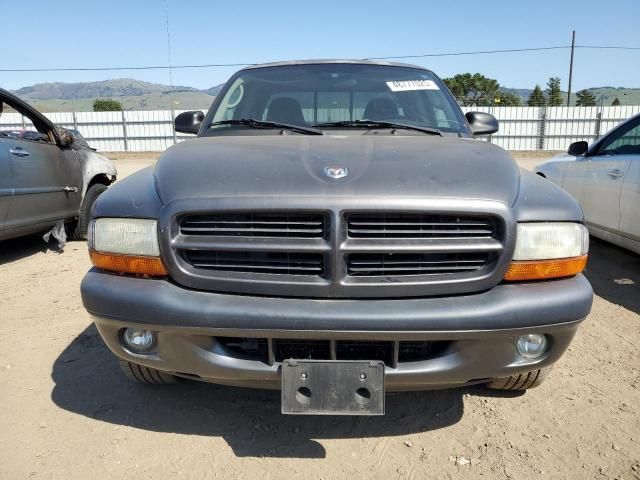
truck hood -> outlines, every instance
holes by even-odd
[[[202,137],[179,144],[167,150],[155,166],[156,187],[163,203],[189,198],[239,196],[288,196],[325,197],[346,196],[472,198],[498,201],[511,205],[516,200],[519,184],[519,169],[506,151],[484,142],[454,137],[429,137],[421,135],[380,135],[372,134],[340,136],[267,135]],[[324,172],[327,167],[347,168],[348,176],[338,179],[329,178]]]

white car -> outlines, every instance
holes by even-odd
[[[557,156],[537,166],[535,172],[562,187],[574,196],[582,205],[590,233],[594,236],[631,250],[640,254],[640,115],[636,115],[618,126],[597,140],[590,146],[584,141],[572,143],[568,149],[568,153]]]

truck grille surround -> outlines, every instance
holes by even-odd
[[[351,298],[400,298],[460,294],[485,290],[499,284],[508,265],[515,239],[515,225],[507,208],[494,207],[495,202],[484,202],[495,208],[483,210],[434,212],[413,210],[407,211],[362,208],[345,210],[337,209],[290,211],[257,208],[237,210],[182,210],[179,205],[171,205],[161,216],[159,224],[162,256],[173,280],[189,288],[219,292],[286,297]]]

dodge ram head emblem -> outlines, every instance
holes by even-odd
[[[334,179],[338,179],[346,177],[349,173],[347,167],[329,166],[324,168],[324,174],[328,177]]]

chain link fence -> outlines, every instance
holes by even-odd
[[[483,139],[506,149],[530,151],[536,150],[559,151],[566,150],[570,143],[581,140],[592,141],[628,118],[640,112],[640,105],[628,106],[576,107],[462,107],[464,111],[483,111],[493,114],[500,122],[500,132]],[[78,130],[93,148],[103,151],[124,152],[162,151],[178,142],[191,137],[175,133],[172,120],[183,110],[153,110],[149,111],[82,112],[57,112],[44,114],[55,123],[65,128]],[[28,130],[33,127],[27,119],[18,113],[5,112],[0,118],[0,129]]]

